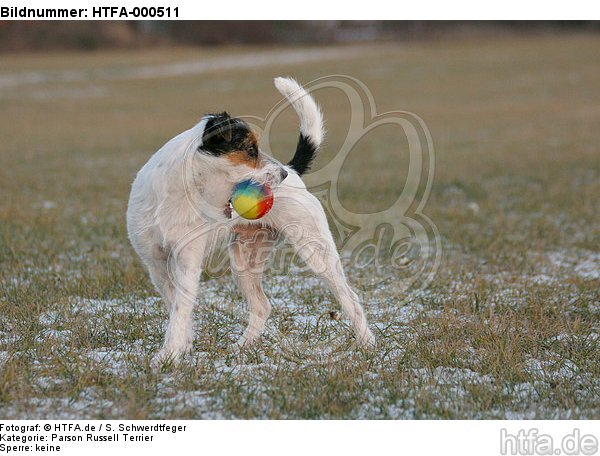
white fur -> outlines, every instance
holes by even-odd
[[[310,139],[317,148],[322,143],[325,133],[322,112],[315,101],[298,82],[291,78],[285,78],[279,77],[274,79],[275,85],[279,92],[286,97],[300,118],[300,130],[302,134]]]
[[[191,347],[193,337],[192,324],[192,310],[199,293],[199,280],[204,260],[217,239],[223,236],[229,236],[233,272],[250,308],[249,325],[237,343],[244,345],[251,343],[263,332],[271,307],[261,285],[262,272],[274,241],[272,235],[258,241],[245,233],[254,225],[268,226],[270,233],[282,233],[311,268],[326,281],[352,322],[360,344],[374,344],[374,339],[357,296],[346,281],[325,214],[317,198],[310,194],[299,176],[273,159],[261,153],[261,166],[255,169],[245,165],[234,165],[226,159],[199,152],[207,120],[205,117],[195,126],[172,139],[153,155],[140,171],[133,182],[127,214],[127,228],[132,245],[149,271],[151,279],[162,297],[170,314],[164,345],[153,361],[157,367],[167,358],[176,359]],[[234,214],[230,219],[224,213],[234,185],[245,178],[268,183],[273,190],[275,202],[271,211],[258,221],[245,220]],[[278,78],[275,85],[289,99],[300,116],[302,132],[319,143],[323,138],[322,116],[314,100],[293,80]],[[288,177],[281,181],[281,168],[290,171]]]

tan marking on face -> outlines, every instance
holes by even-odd
[[[255,132],[251,131],[250,131],[247,136],[246,139],[247,137],[246,141],[250,144],[257,144],[258,142],[258,137]]]
[[[241,150],[228,153],[225,157],[234,165],[244,165],[256,168],[259,166],[260,162],[258,156],[254,156],[250,155],[249,151],[253,148],[257,150],[258,148],[258,137],[254,132],[250,131],[244,140],[241,145]]]
[[[226,154],[226,159],[230,161],[231,164],[236,165],[245,165],[253,168],[257,168],[259,164],[258,157],[253,157],[249,155],[246,151],[237,151]]]

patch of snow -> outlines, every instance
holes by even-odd
[[[419,304],[413,304],[409,304],[398,308],[394,316],[394,320],[400,323],[407,324],[416,319],[423,310],[423,306]]]
[[[585,341],[594,342],[598,340],[598,333],[592,332],[584,336],[573,334],[567,334],[563,333],[553,337],[549,340],[558,342],[567,341]]]
[[[503,413],[504,419],[511,420],[532,420],[538,418],[538,411],[531,409],[524,411],[516,411],[508,410]]]
[[[587,280],[596,280],[600,279],[600,253],[584,250],[574,250],[570,251],[562,251],[552,252],[547,255],[553,265],[560,269],[572,271],[581,278]]]
[[[93,315],[98,314],[115,313],[119,314],[135,312],[135,308],[143,306],[151,307],[161,300],[159,297],[152,297],[142,300],[137,300],[134,302],[135,306],[132,306],[132,301],[120,299],[111,299],[107,300],[75,297],[72,300],[73,310],[88,313]]]
[[[75,419],[79,419],[89,416],[93,416],[103,411],[109,412],[114,415],[118,415],[119,407],[111,401],[106,400],[98,397],[95,388],[90,387],[83,390],[75,400],[66,397],[58,398],[31,398],[29,401],[29,410],[20,416],[25,419],[39,419],[50,418],[58,420]]]
[[[529,278],[530,281],[537,285],[551,285],[557,283],[557,279],[547,274],[541,273],[542,274],[537,274],[530,277]]]
[[[311,315],[295,315],[294,314],[293,319],[295,325],[303,328],[306,327],[310,327],[314,328],[316,326],[318,319],[318,317]]]
[[[423,368],[411,370],[417,378],[423,381],[433,380],[437,385],[457,385],[472,384],[493,383],[494,379],[491,375],[483,374],[465,368],[443,367],[437,367],[434,369],[429,369]]]
[[[222,402],[213,396],[212,392],[196,391],[184,391],[175,393],[173,396],[164,396],[156,398],[154,402],[170,413],[180,413],[186,410],[192,410],[196,419],[203,419],[218,420],[227,418],[218,410],[223,408]]]
[[[579,370],[573,362],[567,359],[560,359],[556,361],[548,360],[542,360],[531,358],[526,362],[526,371],[539,378],[547,378],[551,380],[571,379],[577,376]]]
[[[100,348],[88,351],[83,355],[87,358],[92,360],[98,364],[100,368],[107,369],[111,374],[117,375],[120,373],[126,372],[128,369],[127,363],[125,359],[125,353],[121,351],[117,351],[109,348]]]
[[[10,334],[4,333],[0,339],[0,344],[6,345],[13,344],[17,343],[20,339],[19,338],[16,334]]]
[[[39,316],[38,320],[41,325],[48,326],[55,324],[56,324],[56,322],[60,320],[61,316],[58,312],[54,311],[49,311],[44,313]]]
[[[36,385],[44,389],[49,389],[55,386],[63,384],[64,382],[61,378],[42,376],[44,377],[37,377],[35,380]]]
[[[31,284],[31,280],[22,278],[23,277],[13,277],[8,280],[8,282],[16,288],[22,286],[26,287],[27,286]]]
[[[46,419],[67,420],[93,418],[110,415],[119,416],[123,414],[119,405],[107,400],[100,398],[96,388],[90,387],[83,390],[76,398],[64,397],[31,397],[23,404],[8,406],[1,409],[0,415],[4,419]]]
[[[531,403],[537,400],[539,397],[534,383],[519,383],[509,386],[511,387],[504,387],[505,394],[510,395],[515,405],[526,403]]]
[[[415,419],[415,415],[416,403],[413,398],[408,398],[395,404],[388,405],[386,409],[388,415],[391,419],[398,420],[406,420]]]
[[[55,330],[51,329],[44,332],[44,336],[47,338],[53,338],[57,340],[62,341],[64,342],[69,340],[72,334],[71,330]]]

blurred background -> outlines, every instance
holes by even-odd
[[[303,22],[0,22],[0,418],[500,418],[600,418],[600,304],[600,22]],[[282,98],[273,85],[274,76],[293,76],[303,84],[331,75],[349,75],[365,84],[377,105],[371,115],[408,110],[423,119],[434,141],[435,177],[423,212],[438,228],[444,258],[429,288],[404,288],[397,272],[385,286],[378,286],[382,274],[354,263],[344,266],[347,277],[360,296],[379,341],[374,358],[353,358],[332,368],[293,361],[272,338],[239,362],[230,346],[246,324],[246,306],[229,275],[203,277],[203,292],[196,314],[195,362],[173,378],[146,375],[149,359],[161,345],[166,312],[126,236],[125,215],[131,184],[137,172],[166,141],[195,124],[204,113],[225,110],[236,116],[264,117]],[[375,224],[405,189],[410,163],[406,136],[394,125],[386,123],[361,136],[340,168],[337,189],[342,205]],[[268,274],[264,288],[275,304],[269,326],[300,347],[351,336],[344,324],[326,316],[338,306],[322,283],[292,273],[285,275]],[[326,87],[314,94],[324,113],[328,134],[312,170],[319,171],[335,158],[349,132],[352,106],[341,90]],[[289,107],[274,122],[271,136],[263,135],[260,147],[286,163],[294,153],[298,135],[298,117]]]
[[[138,48],[174,45],[275,44],[323,44],[357,42],[425,40],[480,36],[529,35],[555,33],[568,33],[585,31],[600,32],[600,22],[595,21],[395,21],[336,21],[85,21],[72,22],[64,21],[0,21],[0,52],[11,52],[29,50],[90,50],[108,48]]]

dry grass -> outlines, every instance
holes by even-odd
[[[278,418],[599,418],[600,368],[598,363],[600,146],[598,36],[563,37],[357,48],[354,57],[303,65],[271,66],[172,77],[141,79],[118,78],[126,68],[215,57],[220,51],[175,50],[155,52],[10,56],[0,65],[0,192],[0,417],[187,418],[199,417]],[[161,342],[165,312],[126,239],[124,216],[129,187],[136,171],[160,145],[208,111],[226,108],[236,115],[264,115],[279,99],[270,79],[288,73],[305,82],[327,74],[348,74],[360,79],[371,89],[381,112],[400,109],[414,112],[426,120],[435,142],[438,171],[426,213],[438,226],[444,242],[444,260],[431,288],[404,293],[396,286],[369,288],[361,271],[349,268],[349,280],[359,289],[380,344],[376,353],[349,352],[339,361],[317,366],[310,362],[318,347],[330,340],[352,342],[346,323],[325,318],[337,306],[314,278],[275,276],[265,283],[276,307],[263,342],[249,353],[238,354],[231,346],[246,319],[244,306],[228,277],[206,278],[197,312],[195,354],[177,371],[152,374],[147,362]],[[395,131],[382,127],[369,136],[352,153],[339,180],[342,199],[347,208],[371,213],[394,201],[405,180],[406,156],[397,152]],[[329,140],[316,168],[330,160],[348,129],[348,105],[338,91],[318,92],[328,122]],[[272,145],[277,158],[289,158],[296,139],[296,118],[287,112],[276,125]],[[27,83],[22,72],[59,72],[72,69],[84,74],[83,80]],[[18,74],[24,80],[5,87],[1,82]],[[226,49],[230,55],[261,50]]]

